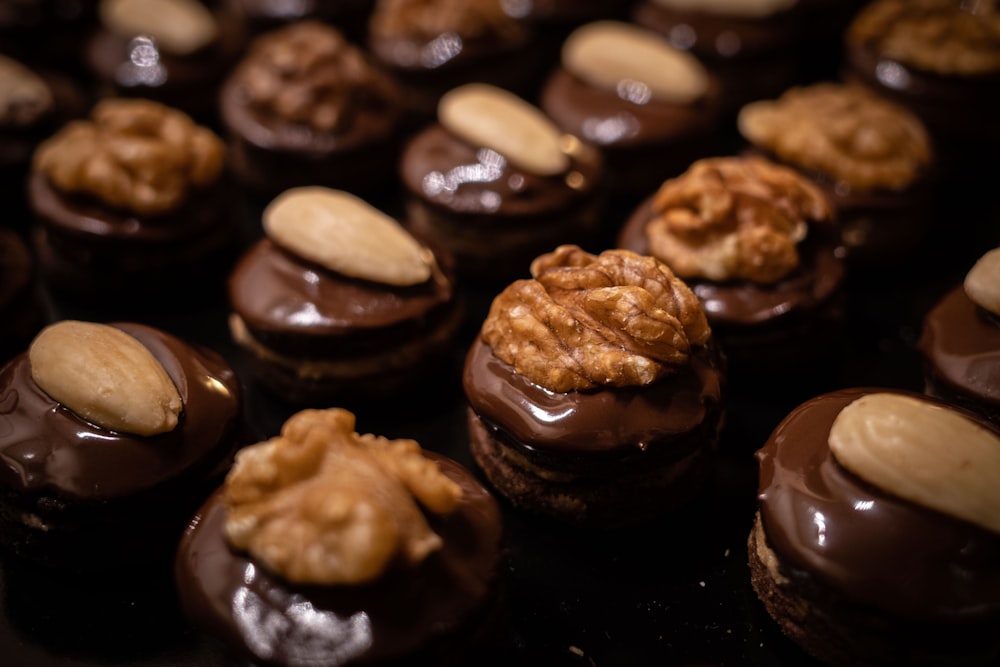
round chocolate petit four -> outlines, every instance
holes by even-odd
[[[468,470],[444,456],[423,450],[415,441],[356,434],[354,414],[342,409],[300,411],[283,424],[280,435],[242,450],[224,484],[194,516],[176,554],[175,577],[183,610],[195,625],[223,642],[231,652],[260,666],[303,667],[310,665],[438,665],[481,664],[470,657],[487,645],[502,604],[502,523],[498,504]]]
[[[876,389],[846,389],[819,396],[799,406],[780,423],[760,452],[759,509],[748,543],[751,582],[764,607],[791,640],[828,665],[995,666],[1000,658],[1000,506],[1000,432],[940,402],[911,393]]]
[[[334,400],[382,397],[426,379],[428,372],[443,361],[461,322],[461,309],[450,272],[436,259],[434,254],[391,218],[346,192],[315,187],[291,189],[278,197],[264,210],[263,221],[266,237],[251,247],[238,263],[229,279],[230,329],[236,344],[247,352],[257,384],[291,403],[318,405]]]
[[[667,178],[679,174],[694,160],[717,153],[722,119],[721,92],[719,84],[691,54],[674,48],[665,38],[647,29],[620,22],[604,21],[585,25],[575,30],[563,44],[561,62],[542,90],[540,106],[563,130],[596,145],[603,154],[609,186],[615,192],[648,194]]]
[[[776,95],[795,82],[800,73],[796,53],[801,31],[800,3],[796,0],[643,0],[634,9],[633,18],[635,22],[664,36],[677,48],[690,52],[722,81],[723,105],[728,112],[734,112],[746,102]]]
[[[201,294],[210,276],[224,275],[224,262],[235,246],[239,213],[234,207],[234,193],[224,175],[224,145],[213,132],[196,124],[183,113],[148,100],[111,99],[98,102],[89,119],[73,121],[39,146],[35,153],[28,187],[29,204],[35,216],[35,244],[44,279],[54,288],[79,294],[165,294],[176,295],[197,284]],[[150,302],[146,298],[133,302],[138,307]]]
[[[244,435],[240,384],[231,368],[214,352],[185,342],[163,331],[134,323],[99,324],[65,319],[42,330],[27,349],[0,370],[0,542],[24,558],[45,565],[74,570],[116,570],[147,563],[172,552],[188,517],[220,481]]]
[[[980,258],[966,276],[963,284],[949,291],[925,316],[918,348],[924,360],[926,393],[983,415],[996,426],[1000,427],[1000,249],[994,249]]]
[[[499,86],[525,96],[529,95],[539,79],[539,45],[529,24],[509,12],[518,4],[499,0],[378,0],[370,21],[368,46],[376,58],[403,83],[410,124],[419,127],[432,119],[439,99],[444,93],[463,84],[478,82]]]
[[[439,103],[438,121],[412,138],[402,153],[401,173],[407,193],[407,224],[419,235],[450,251],[461,274],[485,280],[508,280],[525,274],[533,258],[563,242],[584,244],[596,237],[603,207],[603,162],[597,150],[572,135],[564,134],[538,109],[505,90],[482,84],[470,84],[450,91]]]
[[[759,157],[710,158],[696,162],[685,174],[665,182],[656,194],[637,209],[618,236],[619,247],[656,257],[687,282],[701,300],[715,336],[730,360],[734,381],[744,369],[806,369],[808,360],[831,357],[840,326],[845,271],[844,252],[829,202],[818,187],[793,170]],[[747,376],[755,385],[760,378]]]
[[[959,140],[963,151],[985,146],[995,147],[1000,138],[1000,125],[995,121],[1000,114],[1000,10],[996,2],[949,0],[874,0],[853,19],[846,36],[846,77],[861,82],[912,111],[927,125],[941,151],[945,153]]]
[[[87,44],[86,63],[101,86],[105,97],[119,96],[148,98],[189,113],[201,122],[214,123],[217,118],[217,89],[244,47],[243,23],[220,11],[214,11],[198,0],[99,0],[100,27]]]
[[[362,193],[386,188],[385,174],[395,170],[403,109],[401,92],[395,80],[359,49],[348,43],[337,29],[315,21],[302,21],[258,37],[224,84],[221,93],[221,116],[228,136],[235,176],[249,189],[269,199],[290,187],[320,185]]]
[[[622,250],[609,250],[596,257],[574,246],[562,246],[532,262],[532,279],[515,281],[496,297],[466,360],[462,381],[467,399],[471,452],[491,484],[516,507],[580,524],[621,525],[666,513],[692,500],[714,473],[714,451],[722,421],[724,377],[705,315],[696,296],[661,261]]]
[[[750,103],[739,112],[738,123],[741,134],[756,150],[803,173],[823,189],[836,209],[851,263],[861,267],[881,266],[902,259],[926,236],[934,201],[933,167],[934,156],[929,135],[919,119],[902,107],[857,85],[821,83],[788,90],[778,99]]]

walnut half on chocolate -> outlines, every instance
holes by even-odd
[[[692,346],[706,344],[711,332],[696,295],[660,261],[625,250],[609,250],[596,257],[575,246],[566,245],[536,259],[531,268],[533,279],[516,281],[495,298],[482,329],[482,336],[497,358],[514,367],[519,374],[552,391],[563,392],[606,386],[641,386],[651,384],[687,362]]]
[[[463,490],[441,472],[436,463],[424,457],[421,448],[413,440],[393,440],[355,433],[355,415],[343,409],[305,410],[287,420],[280,436],[241,450],[223,488],[227,510],[226,535],[233,546],[247,551],[275,573],[294,583],[355,584],[374,580],[395,563],[415,565],[442,546],[441,538],[431,529],[418,503],[431,512],[444,515],[456,509]]]

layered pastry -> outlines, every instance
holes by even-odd
[[[800,5],[796,0],[644,0],[634,8],[633,20],[667,38],[676,48],[689,51],[722,81],[725,109],[732,113],[748,101],[774,96],[795,82],[800,74],[795,52],[800,39],[802,24]]]
[[[285,423],[279,436],[242,450],[224,484],[195,515],[177,550],[175,576],[183,610],[195,625],[222,641],[233,653],[258,665],[293,667],[315,665],[480,664],[470,658],[487,639],[502,596],[501,515],[497,503],[468,470],[444,456],[424,450],[413,440],[356,434],[354,414],[342,409],[300,411]]]
[[[433,119],[437,103],[441,96],[452,88],[472,82],[480,82],[498,86],[528,96],[540,76],[538,43],[529,24],[509,13],[508,8],[517,4],[496,0],[378,0],[370,21],[368,46],[378,60],[402,81],[411,125],[418,128]]]
[[[66,77],[48,72],[40,73],[11,58],[0,54],[0,198],[8,209],[5,225],[15,227],[26,226],[26,216],[22,216],[25,200],[25,184],[32,154],[39,143],[52,134],[68,120],[85,112],[84,96],[76,84]]]
[[[962,284],[949,291],[925,316],[918,348],[923,358],[925,373],[925,393],[979,413],[1000,428],[1000,249],[994,249],[982,256],[967,274]]]
[[[4,363],[18,352],[22,351],[42,326],[44,315],[35,279],[35,264],[28,247],[18,234],[11,230],[0,227],[0,363]]]
[[[449,92],[439,104],[438,121],[412,138],[403,151],[401,166],[402,178],[407,194],[407,224],[418,234],[446,248],[455,259],[458,272],[477,279],[506,281],[525,274],[533,258],[563,242],[587,243],[596,236],[602,216],[604,166],[597,150],[571,135],[564,135],[541,111],[510,93],[484,84],[469,84]]]
[[[211,278],[224,270],[225,260],[234,247],[239,212],[234,207],[234,194],[224,175],[224,146],[219,138],[181,112],[148,100],[113,99],[99,102],[88,119],[73,121],[39,146],[34,155],[28,190],[29,204],[35,216],[35,244],[43,275],[54,288],[79,294],[139,294],[144,297],[135,304],[147,303],[149,294],[183,295],[187,287],[198,284],[202,295]]]
[[[790,639],[817,658],[831,665],[996,665],[1000,659],[1000,521],[1000,433],[960,411],[920,395],[880,389],[846,389],[819,396],[799,406],[783,420],[760,451],[759,511],[748,542],[751,580],[764,607]]]
[[[86,51],[86,62],[92,74],[101,86],[105,98],[118,96],[147,98],[185,111],[203,122],[215,122],[217,115],[217,90],[224,77],[234,64],[244,46],[242,23],[221,12],[214,12],[197,0],[100,0],[99,8],[100,26],[89,41]]]
[[[263,222],[266,235],[240,259],[229,279],[230,329],[236,344],[247,352],[258,385],[291,403],[319,405],[336,400],[356,401],[365,398],[384,397],[435,375],[431,371],[442,362],[461,321],[461,309],[451,274],[432,252],[392,219],[349,193],[315,187],[292,189],[276,198],[264,211]]]
[[[374,0],[223,0],[223,4],[236,16],[241,18],[246,24],[250,33],[257,34],[279,28],[290,23],[305,20],[318,20],[334,26],[355,41],[363,41],[367,31],[367,21],[374,5]]]
[[[588,24],[574,31],[563,45],[560,65],[548,80],[541,93],[541,108],[565,131],[596,145],[603,154],[609,186],[615,192],[647,195],[666,179],[683,171],[695,160],[721,151],[722,96],[719,84],[691,54],[674,48],[665,38],[647,29],[619,22],[604,21]]]
[[[305,185],[322,185],[363,193],[386,187],[385,173],[392,173],[396,165],[403,109],[401,92],[395,80],[357,48],[348,43],[338,30],[318,22],[305,20],[256,38],[247,54],[226,81],[221,92],[221,114],[231,148],[233,169],[238,179],[249,188],[269,199],[285,189]]]
[[[835,205],[851,263],[864,268],[883,266],[903,258],[925,237],[934,203],[934,156],[929,135],[918,118],[898,105],[859,86],[830,83],[821,83],[789,90],[776,100],[759,101],[743,107],[738,118],[739,131],[755,150],[799,170],[820,186]]]
[[[715,445],[722,420],[724,375],[705,315],[696,296],[661,261],[622,250],[609,250],[596,257],[574,246],[562,246],[532,262],[532,278],[513,282],[496,297],[466,360],[462,381],[469,405],[468,418],[471,452],[491,484],[516,507],[580,524],[623,525],[666,513],[691,501],[713,474]]]
[[[78,570],[119,570],[145,564],[172,552],[188,517],[219,482],[244,434],[240,385],[232,369],[214,352],[185,342],[165,332],[135,323],[99,324],[65,319],[44,329],[24,352],[0,369],[0,542],[22,557],[50,566]]]
[[[701,159],[682,175],[668,181],[634,212],[618,236],[618,246],[658,258],[689,284],[701,301],[714,333],[730,359],[735,380],[737,369],[774,369],[806,368],[808,360],[830,357],[840,327],[845,270],[844,251],[829,202],[818,187],[793,170],[759,157],[745,157]],[[758,383],[758,377],[747,374],[747,379]]]
[[[876,0],[864,8],[853,20],[846,35],[846,76],[861,82],[909,109],[922,119],[944,151],[960,139],[964,148],[996,144],[1000,139],[1000,128],[995,120],[1000,114],[1000,11],[995,2],[962,2],[958,0]]]

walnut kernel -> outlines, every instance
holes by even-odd
[[[794,171],[759,158],[715,158],[697,161],[681,176],[667,181],[654,196],[653,207],[656,216],[645,229],[652,254],[666,263],[681,277],[722,281],[735,279],[772,284],[785,277],[800,265],[797,245],[807,234],[809,221],[828,221],[832,219],[832,209],[819,189]]]
[[[32,124],[51,110],[54,102],[52,94],[48,86],[42,79],[29,69],[13,59],[0,55],[0,127],[23,127]]]
[[[524,30],[517,20],[505,12],[501,0],[379,0],[371,17],[371,31],[375,36],[402,38],[429,41],[449,32],[463,38],[482,38],[492,36],[504,38],[519,39]]]
[[[823,83],[787,91],[779,99],[750,103],[741,110],[738,119],[739,131],[752,143],[773,153],[785,162],[830,176],[837,181],[862,191],[877,189],[901,189],[910,185],[928,168],[932,157],[931,142],[924,125],[913,114],[859,86]]]
[[[527,379],[552,391],[563,392],[606,386],[645,386],[663,378],[687,362],[692,346],[706,345],[711,332],[697,297],[661,261],[623,250],[608,250],[597,257],[569,244],[536,259],[531,268],[534,279],[516,281],[495,298],[480,335],[498,357]]]
[[[224,153],[222,141],[208,129],[198,126],[184,113],[148,100],[109,99],[96,104],[89,120],[74,121],[39,146],[34,155],[34,168],[44,174],[56,188],[67,193],[89,195],[109,205],[143,215],[163,214],[180,206],[194,189],[207,187],[216,182],[222,172]]]
[[[374,580],[395,563],[416,565],[442,546],[441,538],[430,528],[418,502],[431,512],[442,515],[454,510],[461,498],[461,487],[446,477],[413,440],[393,440],[355,433],[355,415],[343,409],[305,410],[290,417],[278,437],[241,450],[223,488],[228,514],[225,531],[232,546],[245,550],[271,570],[293,582],[320,584],[358,584]]]
[[[879,0],[868,5],[857,15],[849,28],[847,37],[849,42],[871,45],[884,57],[936,74],[970,76],[989,75],[1000,72],[1000,10],[995,2],[959,2],[955,0]]]

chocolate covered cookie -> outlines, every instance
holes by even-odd
[[[229,279],[230,326],[234,342],[248,353],[257,385],[291,403],[314,404],[384,397],[424,381],[444,359],[460,323],[461,311],[451,272],[435,258],[434,253],[403,229],[397,222],[349,193],[318,188],[297,188],[282,194],[265,209],[263,223],[267,235],[242,256]]]
[[[994,665],[1000,658],[1000,644],[995,631],[1000,618],[1000,502],[995,481],[1000,473],[1000,432],[937,401],[914,394],[878,389],[846,389],[817,397],[796,408],[778,426],[760,452],[760,508],[748,545],[752,583],[765,608],[789,638],[823,662],[833,665]]]
[[[696,296],[668,268],[656,259],[617,249],[593,256],[574,246],[562,246],[532,263],[532,279],[514,281],[493,302],[490,312],[468,354],[462,379],[469,409],[470,451],[492,485],[516,507],[576,523],[622,525],[664,514],[691,500],[712,476],[718,432],[722,422],[724,376],[707,321]]]
[[[394,440],[356,433],[354,415],[342,409],[302,411],[288,419],[279,436],[242,450],[223,487],[197,512],[177,551],[175,574],[182,607],[194,625],[222,641],[233,654],[259,665],[291,667],[314,665],[479,664],[502,597],[501,513],[495,501],[470,472],[449,458],[423,450],[414,440]]]
[[[0,369],[0,543],[25,559],[67,570],[118,570],[142,567],[171,553],[190,513],[219,482],[244,436],[241,391],[235,374],[219,355],[151,327],[130,323],[102,324],[65,320],[49,326],[36,337],[29,348]]]

